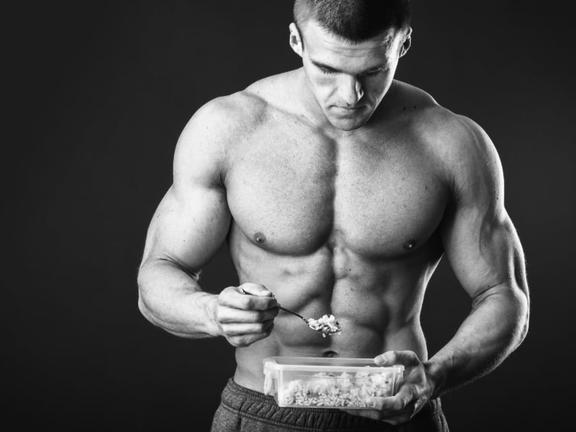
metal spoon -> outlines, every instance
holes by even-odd
[[[340,333],[341,329],[339,323],[336,321],[337,330],[329,329],[323,327],[319,328],[314,328],[314,325],[318,320],[310,318],[306,318],[299,314],[295,312],[281,306],[278,303],[277,306],[278,308],[286,312],[294,315],[298,317],[305,322],[307,326],[311,329],[316,331],[321,332],[323,337],[336,333]],[[251,295],[242,288],[239,289],[246,295]]]
[[[309,319],[304,318],[303,316],[295,312],[285,308],[277,304],[277,307],[282,310],[286,312],[294,315],[298,317],[308,324],[309,323]],[[252,295],[246,291],[242,288],[240,288],[240,289],[242,293],[248,295]]]
[[[278,308],[286,312],[294,315],[298,317],[304,321],[307,325],[309,325],[309,321],[310,319],[305,318],[301,315],[295,312],[278,305]]]

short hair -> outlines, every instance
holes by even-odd
[[[337,36],[353,42],[361,42],[376,36],[392,28],[399,30],[409,27],[411,18],[410,0],[295,0],[293,10],[295,23],[301,28],[306,21],[312,18],[322,27]]]

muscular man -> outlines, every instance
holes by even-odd
[[[242,91],[207,103],[193,116],[180,137],[174,157],[174,181],[151,222],[139,276],[140,308],[145,317],[170,333],[187,338],[223,337],[236,348],[237,367],[223,394],[223,401],[214,419],[213,430],[393,430],[394,425],[409,422],[413,430],[448,430],[437,397],[492,370],[523,341],[528,325],[528,293],[521,244],[504,206],[503,173],[497,153],[487,134],[473,121],[442,107],[425,91],[393,79],[399,60],[410,47],[409,1],[295,0],[295,22],[290,25],[290,46],[302,59],[304,67],[258,81]],[[271,398],[263,395],[262,358],[276,355],[374,357],[378,365],[404,364],[406,374],[396,395],[386,399],[382,410],[348,411],[277,408]],[[429,280],[444,254],[471,300],[472,310],[452,339],[429,359],[420,319],[423,298]],[[226,240],[241,284],[225,288],[217,295],[202,291],[198,273]],[[344,330],[339,336],[323,338],[294,316],[278,310],[279,304],[309,318],[334,313]]]

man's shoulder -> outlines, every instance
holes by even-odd
[[[417,140],[425,149],[426,154],[447,172],[452,177],[456,171],[466,176],[466,172],[488,168],[498,170],[499,160],[496,147],[484,129],[472,119],[467,116],[455,112],[441,105],[428,93],[414,86],[404,83],[399,83],[407,113],[406,117],[412,131],[416,136]]]
[[[226,155],[235,143],[239,142],[252,133],[263,115],[265,104],[259,97],[245,92],[239,92],[232,94],[215,98],[207,102],[196,111],[189,120],[181,133],[176,146],[174,158],[175,167],[181,167],[180,171],[189,172],[187,168],[194,162],[197,171],[199,165],[216,167],[221,171],[226,164]]]
[[[261,98],[250,92],[240,91],[232,94],[218,97],[209,101],[199,108],[193,116],[191,122],[201,124],[206,130],[216,129],[220,132],[229,133],[240,133],[244,130],[249,130],[260,121],[266,109],[266,102]]]
[[[255,128],[264,123],[270,110],[274,109],[278,110],[285,97],[284,91],[292,74],[289,72],[264,78],[257,81],[240,91],[213,99],[205,104],[194,114],[192,121],[203,123],[207,127],[213,126],[224,132],[236,134],[255,130]]]
[[[427,142],[435,147],[447,147],[453,150],[462,149],[488,139],[485,131],[473,120],[465,115],[457,113],[440,104],[427,92],[410,84],[398,82],[399,101],[401,101],[401,110],[406,112],[405,118],[410,124],[411,128]]]
[[[394,112],[398,114],[398,119],[403,122],[407,122],[414,131],[430,138],[436,134],[448,134],[458,123],[458,115],[441,105],[431,94],[424,90],[411,84],[395,80],[394,83]]]

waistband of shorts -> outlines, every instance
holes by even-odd
[[[279,407],[273,397],[240,385],[230,378],[222,394],[222,403],[225,407],[245,416],[277,424],[288,424],[294,427],[305,429],[316,429],[326,431],[332,429],[340,431],[347,429],[354,430],[362,428],[372,428],[376,426],[380,432],[393,431],[398,430],[387,423],[358,416],[351,415],[343,411],[336,409],[308,408],[291,408]],[[433,416],[440,406],[439,400],[433,400],[422,408],[416,417],[423,415]]]

